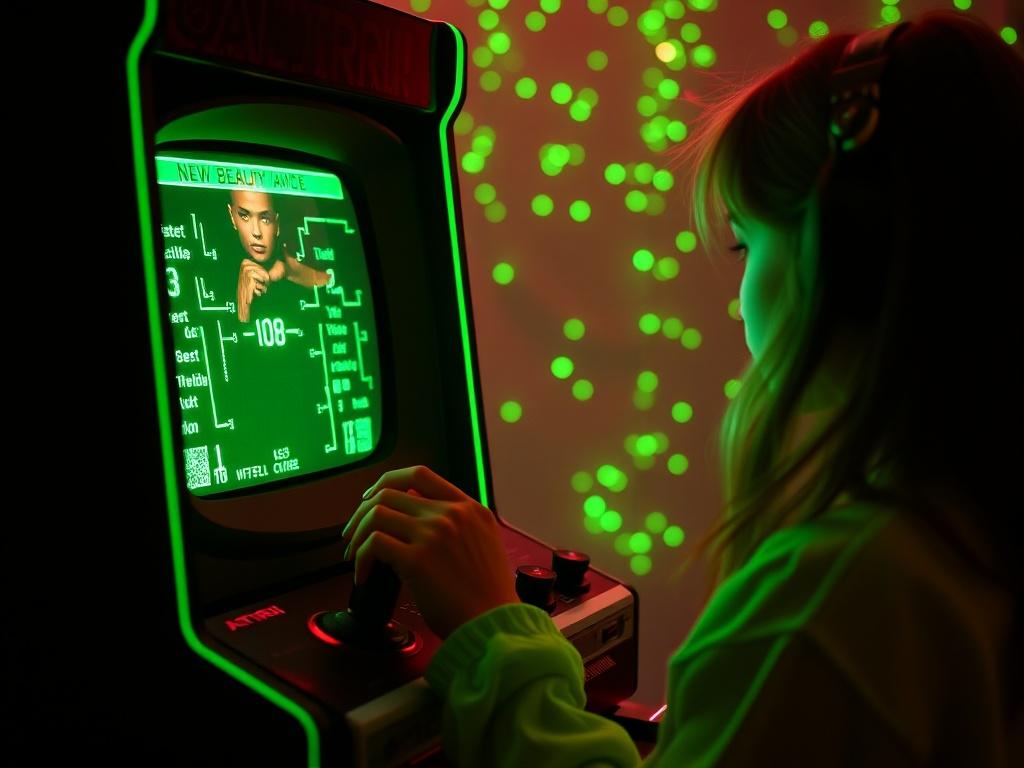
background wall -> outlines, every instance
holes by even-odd
[[[773,0],[403,0],[386,4],[457,25],[469,39],[468,97],[456,127],[461,191],[497,510],[508,520],[552,544],[586,550],[595,565],[637,586],[641,596],[641,676],[637,700],[662,703],[666,659],[685,637],[703,605],[708,586],[701,567],[671,578],[683,556],[710,526],[721,502],[713,437],[748,357],[737,309],[742,266],[729,254],[706,252],[690,224],[689,167],[673,161],[672,152],[684,142],[707,97],[790,59],[817,37],[894,22],[932,8],[964,8],[986,20],[1014,46],[1021,28],[1020,5],[1006,0]]]

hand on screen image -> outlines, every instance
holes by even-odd
[[[278,258],[274,253],[280,231],[280,214],[275,210],[273,198],[266,192],[244,189],[232,190],[227,207],[232,226],[238,234],[240,243],[245,253],[241,260],[237,286],[238,318],[241,322],[250,322],[252,300],[267,293],[270,283],[285,279],[307,288],[327,285],[330,279],[327,272],[313,268],[299,261],[287,244],[282,242],[280,248],[283,258]]]
[[[387,472],[372,486],[346,526],[343,536],[349,543],[347,554],[355,557],[355,580],[357,584],[367,579],[374,561],[378,560],[391,566],[400,578],[409,585],[425,621],[439,637],[444,638],[467,621],[501,605],[518,602],[513,575],[493,513],[443,478],[424,466],[415,466]]]

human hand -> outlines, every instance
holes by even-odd
[[[237,289],[238,313],[239,321],[248,322],[250,318],[250,309],[253,299],[266,293],[270,277],[266,269],[254,261],[247,259],[243,259],[240,265]]]
[[[399,577],[409,585],[425,621],[436,634],[443,638],[470,619],[502,604],[518,602],[513,576],[493,513],[425,466],[415,466],[387,472],[373,485],[345,528],[343,538],[349,541],[346,558],[355,553],[355,582],[360,583],[367,579],[374,561],[378,560],[392,566]]]

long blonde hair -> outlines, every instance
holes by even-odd
[[[1004,215],[1006,227],[1018,220],[1024,165],[1019,141],[1024,134],[1024,61],[992,31],[966,14],[935,12],[920,17],[896,40],[883,78],[880,127],[867,145],[846,156],[836,155],[828,136],[830,78],[851,35],[836,35],[819,42],[786,65],[742,89],[706,113],[695,142],[694,216],[703,241],[714,244],[716,224],[730,211],[792,235],[795,257],[763,355],[744,370],[741,388],[724,415],[718,439],[724,503],[719,523],[705,540],[719,579],[739,569],[770,534],[790,524],[822,515],[843,492],[918,512],[941,528],[931,494],[939,481],[975,506],[982,525],[996,539],[1012,528],[1009,510],[996,504],[1016,462],[998,452],[1000,424],[974,415],[990,401],[994,384],[1013,398],[1021,391],[1019,367],[1007,366],[1003,356],[1021,354],[1019,322],[1012,324],[1007,276],[985,270],[988,262],[963,263],[973,250],[990,259],[1001,241],[978,218]],[[827,353],[839,338],[861,340],[850,352],[847,395],[815,433],[792,446],[802,399]],[[1020,566],[1007,550],[1001,575],[1020,587]],[[972,333],[974,325],[1001,312],[1007,322],[986,322],[985,334]],[[956,307],[957,323],[939,324],[940,313]],[[983,462],[977,450],[991,451]]]

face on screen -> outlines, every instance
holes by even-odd
[[[279,218],[268,193],[249,190],[233,190],[231,194],[231,203],[227,205],[232,225],[238,233],[240,242],[250,258],[260,263],[268,262],[272,257],[279,229]]]

